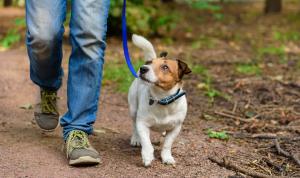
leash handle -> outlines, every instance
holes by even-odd
[[[131,62],[128,48],[127,43],[127,37],[126,20],[126,0],[123,0],[122,17],[122,36],[123,48],[124,54],[128,68],[129,68],[132,74],[135,78],[139,78],[138,77],[133,66]]]

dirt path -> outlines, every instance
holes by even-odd
[[[221,152],[227,148],[231,148],[236,147],[229,143],[225,143],[220,141],[207,141],[207,136],[203,134],[202,129],[208,125],[190,112],[184,125],[182,132],[174,145],[173,153],[177,161],[176,167],[162,165],[159,159],[159,146],[156,146],[155,151],[156,158],[152,167],[147,169],[142,166],[141,162],[140,149],[130,147],[129,142],[131,126],[125,95],[111,93],[108,89],[103,88],[100,104],[97,121],[95,125],[95,129],[101,129],[107,131],[90,137],[95,147],[100,152],[102,159],[102,164],[96,167],[80,168],[73,168],[68,166],[65,155],[61,151],[63,143],[61,136],[61,128],[58,128],[54,133],[48,134],[42,133],[32,122],[33,110],[28,110],[20,109],[19,106],[29,103],[35,103],[37,94],[37,89],[31,82],[29,77],[28,61],[25,48],[0,53],[0,133],[1,137],[0,146],[0,177],[217,177],[224,177],[235,174],[210,162],[207,158],[213,151]],[[62,114],[66,109],[66,86],[65,83],[60,92],[61,99],[60,104]],[[154,135],[154,141],[159,141],[158,135]]]

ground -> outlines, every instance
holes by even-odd
[[[194,72],[185,78],[185,88],[188,97],[189,111],[182,130],[173,147],[173,153],[177,162],[176,166],[168,166],[161,163],[159,151],[162,138],[157,134],[152,134],[156,159],[150,168],[143,168],[139,148],[134,148],[129,145],[131,127],[126,96],[126,90],[132,79],[123,61],[120,38],[109,37],[104,70],[104,79],[100,99],[98,116],[94,127],[96,132],[91,137],[91,141],[100,154],[103,162],[95,167],[83,167],[75,168],[67,165],[66,155],[62,151],[63,142],[60,127],[52,133],[45,133],[39,130],[33,120],[33,110],[30,106],[34,106],[38,97],[38,88],[29,80],[29,62],[24,45],[18,44],[11,49],[0,52],[0,132],[1,136],[0,147],[0,177],[204,177],[246,177],[255,172],[271,177],[277,176],[300,177],[300,169],[295,160],[299,160],[300,106],[300,70],[299,49],[300,34],[296,31],[300,25],[294,20],[300,17],[297,9],[291,3],[281,15],[262,16],[259,12],[260,6],[253,5],[250,13],[248,4],[246,13],[244,8],[228,6],[226,12],[231,12],[226,22],[212,20],[209,14],[201,14],[201,26],[195,25],[188,33],[177,31],[183,39],[176,39],[172,42],[159,39],[151,39],[154,43],[157,51],[168,51],[170,55],[178,57],[188,62]],[[2,36],[10,22],[9,18],[21,17],[25,15],[16,8],[9,11],[0,11],[1,28],[0,32]],[[63,86],[59,92],[59,106],[61,115],[66,111],[66,75]],[[136,60],[143,55],[130,43],[129,47],[135,63],[140,63]],[[297,158],[293,159],[280,155],[276,146],[276,140],[285,151]],[[66,74],[70,48],[66,43],[64,48],[65,52],[63,66]],[[226,135],[218,132],[214,135],[212,131],[226,131]],[[220,140],[220,135],[230,137]],[[246,171],[236,168],[243,167]],[[184,28],[189,25],[183,23]],[[124,74],[128,78],[121,78]],[[123,71],[121,74],[114,71]]]
[[[0,53],[0,79],[1,84],[0,107],[1,105],[0,116],[1,120],[0,125],[1,140],[0,145],[1,164],[0,165],[0,177],[156,177],[196,177],[208,175],[212,177],[220,177],[234,173],[218,166],[208,160],[207,156],[212,153],[213,147],[217,150],[222,150],[231,145],[220,142],[215,142],[207,143],[207,136],[202,133],[202,129],[206,128],[206,122],[199,120],[195,120],[197,125],[193,124],[190,113],[181,134],[174,145],[173,152],[177,162],[176,167],[168,166],[162,164],[159,158],[159,146],[156,146],[156,150],[155,154],[157,159],[151,168],[145,168],[143,167],[139,148],[134,148],[129,145],[131,130],[131,121],[128,114],[128,110],[126,98],[125,94],[116,94],[104,88],[101,93],[100,108],[95,126],[95,130],[99,132],[95,135],[91,136],[91,141],[96,149],[100,151],[102,162],[99,166],[84,168],[73,168],[67,165],[66,155],[62,151],[63,141],[61,137],[61,129],[59,128],[53,133],[44,133],[37,128],[33,121],[33,110],[28,110],[20,109],[20,106],[29,103],[35,103],[38,94],[37,89],[31,82],[29,78],[29,64],[27,55],[25,49],[21,48]],[[66,84],[65,83],[59,93],[60,98],[61,114],[66,110]],[[153,140],[158,142],[160,138],[156,136]]]

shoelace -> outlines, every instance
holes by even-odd
[[[56,114],[58,113],[56,107],[56,98],[57,100],[56,92],[52,91],[46,91],[46,90],[41,92],[41,108],[43,113],[49,113]]]
[[[86,133],[85,133],[82,131],[74,131],[70,136],[70,141],[72,148],[85,148],[89,146],[89,143],[87,138]]]
[[[76,131],[72,131],[70,134],[67,142],[68,142],[67,149],[67,156],[72,150],[77,149],[84,148],[88,148],[89,146],[89,144],[86,133],[82,132],[84,131],[74,130]]]

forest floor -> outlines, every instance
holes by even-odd
[[[29,62],[25,47],[21,42],[8,49],[1,49],[0,57],[0,177],[204,177],[216,178],[225,177],[273,177],[277,176],[300,177],[300,166],[297,162],[300,158],[300,35],[299,10],[293,4],[289,4],[280,15],[263,16],[260,5],[249,5],[243,8],[237,8],[233,5],[224,8],[225,15],[224,20],[211,19],[210,14],[196,12],[200,17],[193,29],[185,30],[190,24],[181,24],[182,29],[177,31],[180,37],[171,40],[151,39],[157,51],[168,51],[171,56],[180,58],[188,62],[194,72],[185,78],[185,88],[188,97],[189,111],[182,130],[173,147],[173,153],[177,162],[175,166],[162,165],[159,154],[162,137],[154,133],[151,138],[155,144],[155,160],[150,168],[143,168],[139,148],[134,148],[129,145],[131,130],[131,121],[129,117],[126,93],[132,79],[123,61],[121,41],[114,37],[108,38],[104,76],[97,121],[94,126],[96,132],[90,138],[95,148],[100,152],[102,162],[99,166],[74,168],[67,165],[66,155],[62,151],[63,141],[61,137],[61,128],[56,129],[53,133],[45,133],[39,130],[33,120],[33,108],[39,95],[38,88],[29,80]],[[12,27],[11,20],[25,16],[21,9],[11,9],[9,10],[0,10],[0,36]],[[67,76],[65,76],[63,85],[59,92],[59,106],[61,115],[66,111],[66,84]],[[141,52],[130,44],[129,46],[134,63],[141,63],[138,59],[142,57]],[[70,47],[65,43],[63,67],[67,75]]]

